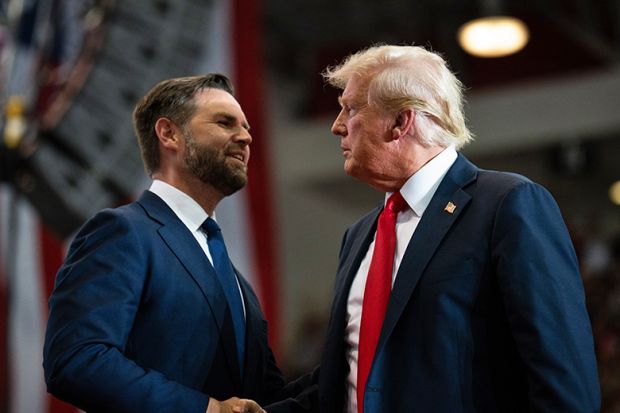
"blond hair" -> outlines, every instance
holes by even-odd
[[[413,108],[416,112],[415,133],[422,144],[446,146],[453,144],[459,149],[474,138],[466,126],[463,111],[463,85],[450,70],[442,57],[421,47],[409,46],[379,45],[360,51],[349,56],[340,64],[326,69],[323,74],[325,80],[336,88],[344,89],[351,78],[359,76],[367,82],[367,95],[368,103],[387,111],[397,112],[406,108]]]

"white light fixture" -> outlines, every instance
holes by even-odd
[[[620,180],[614,183],[610,186],[609,193],[610,200],[616,205],[620,205]]]
[[[464,24],[459,30],[457,36],[460,45],[467,52],[475,56],[488,58],[495,57],[503,57],[517,52],[525,47],[529,39],[529,31],[525,23],[519,19],[508,16],[492,16],[475,19]]]

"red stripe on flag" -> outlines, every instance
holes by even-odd
[[[263,72],[262,35],[262,20],[260,10],[261,1],[233,0],[232,20],[234,52],[233,61],[236,95],[248,118],[252,128],[251,160],[249,164],[249,178],[248,188],[250,225],[252,226],[253,246],[255,253],[255,261],[258,267],[256,272],[261,292],[261,302],[270,325],[269,333],[271,346],[278,354],[279,334],[280,295],[278,279],[278,267],[275,256],[276,234],[273,216],[271,179],[267,154],[268,146],[263,110],[265,101],[263,90],[264,76]]]
[[[41,248],[41,260],[45,289],[45,293],[46,300],[50,296],[54,286],[55,276],[63,261],[64,254],[61,241],[43,225],[39,225],[39,237]],[[47,303],[44,307],[47,308]]]
[[[39,237],[41,249],[41,259],[42,279],[45,290],[45,302],[44,309],[46,310],[45,319],[47,319],[47,300],[51,294],[53,289],[56,274],[62,263],[64,257],[64,253],[61,241],[42,224],[39,227]],[[48,398],[48,413],[75,413],[78,409],[49,395]]]

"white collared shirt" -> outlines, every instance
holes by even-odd
[[[448,170],[457,158],[457,153],[454,146],[449,146],[436,156],[408,179],[400,190],[401,194],[410,207],[397,215],[396,231],[397,239],[392,277],[392,285],[394,284],[395,278],[406,249],[413,234],[423,214]],[[356,274],[349,292],[347,307],[347,326],[345,332],[345,340],[348,345],[346,356],[350,369],[347,381],[348,395],[348,413],[357,413],[357,381],[359,337],[364,290],[376,240],[373,240]],[[387,193],[385,197],[385,203],[392,193]]]
[[[149,191],[160,197],[172,210],[175,214],[190,231],[213,266],[213,260],[207,242],[207,235],[201,226],[209,216],[207,212],[191,197],[177,188],[161,180],[153,180],[151,185]],[[245,305],[242,292],[237,278],[235,277],[241,298],[245,317]],[[211,218],[217,221],[214,213]]]
[[[205,210],[191,197],[177,188],[161,180],[153,180],[149,190],[161,198],[166,203],[189,230],[196,239],[200,246],[207,256],[210,262],[213,263],[213,261],[208,247],[206,233],[200,228],[203,223],[209,216]],[[211,218],[215,219],[215,215]]]

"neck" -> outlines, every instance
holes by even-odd
[[[443,151],[446,147],[441,146],[437,146],[423,147],[421,145],[415,153],[415,156],[410,159],[409,170],[409,178],[413,175]]]
[[[196,201],[205,211],[210,216],[212,216],[216,207],[225,196],[211,185],[203,182],[195,177],[181,177],[177,174],[173,174],[161,172],[157,172],[152,175],[152,178],[160,180],[178,189],[186,194]]]
[[[396,166],[396,169],[387,169],[388,173],[374,177],[369,184],[374,188],[382,192],[397,192],[407,181],[412,176],[444,150],[446,147],[436,146],[425,147],[419,146],[414,149],[406,152],[410,156],[400,156],[394,160],[387,163],[391,166]]]

